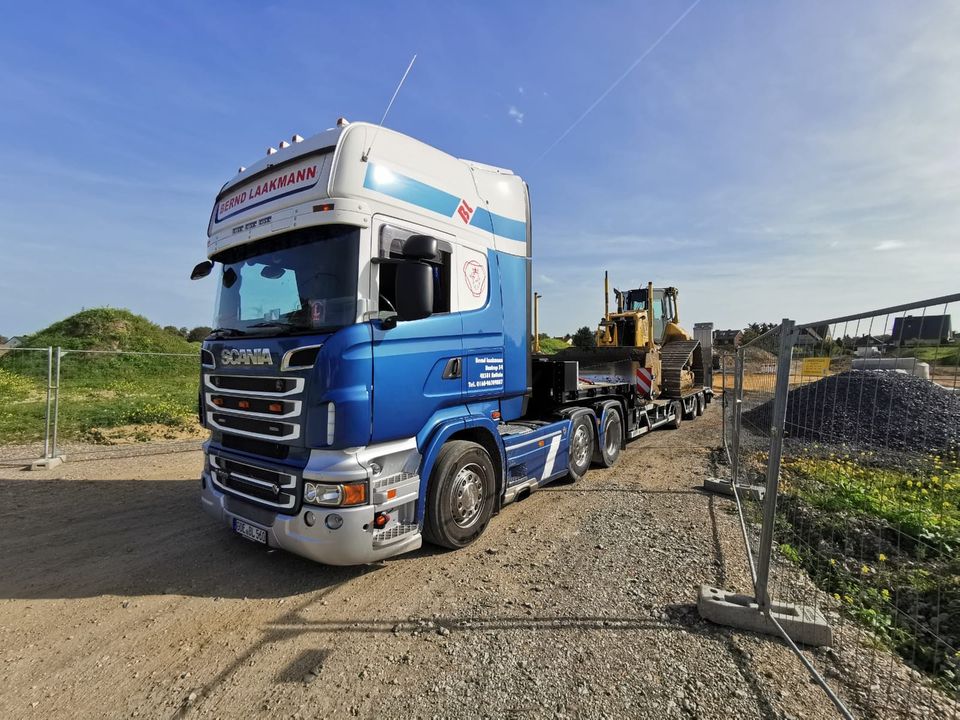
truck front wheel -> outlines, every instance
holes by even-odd
[[[487,451],[481,446],[470,441],[454,440],[444,445],[440,451],[432,473],[428,489],[424,536],[428,542],[445,548],[456,549],[468,545],[481,535],[488,523],[493,509],[496,484],[493,465]]]

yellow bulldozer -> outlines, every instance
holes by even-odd
[[[616,309],[612,313],[609,304],[609,277],[605,272],[604,283],[604,314],[596,333],[596,359],[603,361],[630,359],[635,365],[638,389],[645,392],[649,398],[680,398],[703,389],[704,367],[700,343],[679,325],[678,292],[676,287],[655,288],[651,282],[645,287],[623,291],[615,289]]]

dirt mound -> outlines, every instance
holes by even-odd
[[[844,443],[897,450],[957,452],[960,435],[960,396],[931,382],[904,373],[867,371],[846,371],[794,389],[789,392],[786,422],[786,436],[809,441],[829,443]],[[744,413],[744,420],[755,427],[769,427],[773,404],[772,399]]]
[[[776,363],[777,357],[773,352],[757,347],[745,347],[743,353],[745,362],[752,363]]]
[[[198,353],[198,345],[190,343],[178,335],[168,332],[146,318],[124,309],[108,308],[94,308],[81,311],[23,339],[23,345],[27,347],[60,346],[66,350],[89,350],[179,353]]]

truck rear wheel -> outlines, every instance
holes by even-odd
[[[569,458],[568,467],[568,477],[570,481],[576,481],[582,478],[589,468],[594,452],[595,439],[591,420],[589,415],[583,413],[573,419],[568,454]]]
[[[667,427],[678,430],[682,422],[683,410],[682,402],[678,400],[671,401],[670,410],[674,416],[674,419],[667,424]]]
[[[617,461],[621,452],[622,442],[622,424],[620,419],[620,415],[616,410],[611,410],[607,414],[603,422],[602,435],[603,439],[599,454],[601,465],[605,467],[612,467]]]
[[[424,538],[432,544],[451,549],[461,548],[473,542],[485,529],[492,514],[496,484],[493,464],[486,450],[478,444],[469,441],[453,440],[442,446],[433,470],[428,488],[426,515],[424,523]]]

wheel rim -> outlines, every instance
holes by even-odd
[[[606,455],[611,458],[616,452],[619,446],[619,436],[620,432],[619,421],[615,420],[609,421],[605,434]]]
[[[576,466],[580,466],[584,464],[587,458],[589,447],[589,431],[587,427],[581,424],[575,430],[572,446],[574,462]]]
[[[486,502],[484,490],[484,482],[485,472],[480,466],[474,463],[470,463],[461,468],[454,480],[452,487],[452,507],[454,523],[459,527],[466,528],[473,524],[480,515]]]

